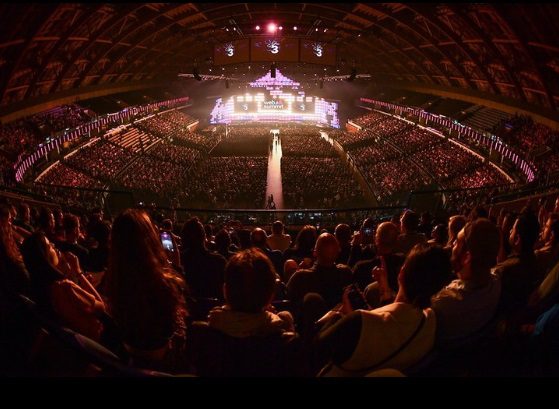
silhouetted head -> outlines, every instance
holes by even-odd
[[[339,255],[341,249],[339,244],[335,236],[329,233],[322,233],[317,239],[315,248],[316,256],[318,264],[323,265],[330,265],[335,263]]]
[[[275,287],[276,273],[272,264],[268,257],[263,254],[259,249],[253,248],[241,251],[232,256],[226,266],[224,284],[224,298],[232,310],[248,313],[255,313],[263,311],[270,303],[273,297]]]

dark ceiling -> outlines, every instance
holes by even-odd
[[[203,73],[210,68],[214,43],[255,34],[255,27],[273,20],[285,27],[281,35],[293,35],[292,26],[298,26],[297,35],[315,37],[338,44],[338,68],[347,71],[354,63],[360,72],[371,73],[377,81],[395,83],[401,81],[460,88],[491,93],[556,110],[559,104],[559,6],[554,4],[370,3],[124,3],[120,4],[98,3],[54,3],[12,4],[0,3],[0,105],[79,87],[147,80],[173,79],[196,62]]]

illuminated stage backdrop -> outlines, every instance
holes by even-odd
[[[248,92],[243,95],[234,95],[225,100],[218,98],[210,116],[210,124],[228,124],[252,122],[302,122],[339,128],[340,126],[338,115],[338,104],[315,96],[307,96],[304,91],[298,89],[300,84],[283,75],[277,69],[276,78],[271,78],[269,72],[264,76],[249,84],[253,88],[262,88],[262,91],[254,92]]]

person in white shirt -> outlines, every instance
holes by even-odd
[[[272,224],[272,235],[268,236],[267,241],[269,247],[273,250],[279,250],[283,253],[287,249],[291,243],[291,236],[288,234],[284,234],[284,226],[282,222],[278,220]]]
[[[496,313],[501,293],[501,284],[499,278],[491,272],[491,268],[495,266],[500,244],[500,235],[498,227],[487,219],[481,218],[467,224],[459,233],[453,247],[451,261],[458,278],[454,280],[437,294],[433,296],[431,305],[437,317],[437,344],[450,344],[471,335],[480,330],[493,319]]]
[[[436,321],[434,312],[429,308],[431,297],[447,283],[451,272],[451,263],[447,252],[440,247],[430,247],[419,243],[412,250],[406,259],[398,277],[399,285],[398,295],[393,303],[374,310],[359,310],[352,312],[348,291],[344,293],[342,312],[347,314],[342,319],[319,333],[318,340],[318,349],[322,355],[330,358],[330,363],[320,371],[320,376],[363,376],[375,370],[386,368],[404,370],[415,364],[431,351],[435,341]]]

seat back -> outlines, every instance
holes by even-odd
[[[35,302],[23,295],[19,295],[20,301],[24,304],[41,326],[63,346],[68,348],[76,352],[88,362],[100,368],[102,376],[121,376],[134,377],[157,376],[172,376],[160,372],[131,367],[121,360],[117,355],[94,340],[88,337],[78,333],[60,324],[38,307]]]
[[[293,355],[297,349],[298,339],[294,334],[275,334],[263,337],[253,336],[242,338],[238,338],[227,335],[210,327],[207,323],[198,321],[192,324],[190,338],[192,348],[191,350],[193,362],[199,376],[218,377],[274,377],[289,376],[292,372]]]
[[[403,372],[405,376],[414,377],[418,377],[425,376],[428,372],[432,364],[436,361],[438,354],[436,350],[433,350],[423,357],[420,361],[413,365],[405,369]]]
[[[193,321],[202,320],[206,320],[210,311],[214,308],[219,306],[222,304],[217,298],[191,297],[188,303],[189,311],[191,317]]]

